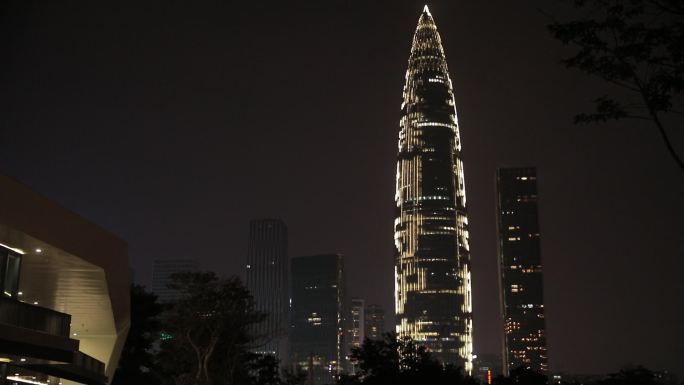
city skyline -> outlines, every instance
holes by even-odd
[[[398,111],[408,43],[423,2],[375,2],[361,5],[339,0],[295,4],[190,4],[185,8],[159,1],[36,7],[11,0],[2,4],[0,38],[7,48],[8,60],[1,63],[0,170],[128,241],[137,279],[149,286],[153,259],[192,253],[206,270],[243,275],[249,219],[276,216],[289,224],[292,255],[311,255],[331,250],[345,254],[351,294],[382,305],[392,326],[393,292],[392,233],[394,181]],[[572,115],[590,109],[593,98],[606,92],[606,85],[558,65],[568,51],[546,33],[546,14],[565,15],[563,8],[545,1],[477,3],[433,1],[429,7],[438,20],[450,66],[463,136],[473,276],[475,353],[497,353],[501,348],[497,279],[494,171],[500,166],[537,165],[543,204],[540,220],[544,236],[545,294],[551,371],[607,373],[630,361],[682,373],[682,309],[673,305],[684,295],[681,229],[684,183],[666,155],[656,131],[640,123],[627,121],[598,126],[573,126]],[[593,347],[582,355],[575,354],[577,345]],[[683,148],[681,135],[673,132],[676,148]]]

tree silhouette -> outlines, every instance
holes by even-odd
[[[338,382],[339,385],[353,385],[357,384],[372,385],[402,385],[427,384],[441,385],[478,384],[472,378],[464,376],[462,369],[449,365],[444,365],[434,358],[430,352],[423,346],[418,345],[409,337],[399,338],[393,333],[386,333],[381,340],[374,340],[366,339],[361,348],[355,348],[352,352],[352,358],[358,362],[359,372],[354,375],[343,375]]]
[[[165,329],[171,337],[162,342],[157,362],[159,372],[164,374],[165,384],[184,385],[245,384],[251,381],[249,369],[253,356],[247,349],[247,345],[251,342],[250,327],[264,319],[264,315],[254,310],[253,298],[238,278],[219,279],[214,273],[188,272],[173,275],[171,287],[181,293],[181,298],[170,307],[165,317]]]
[[[650,121],[657,127],[670,155],[684,173],[684,163],[672,144],[665,127],[665,116],[684,117],[684,106],[681,99],[684,88],[684,3],[679,0],[573,0],[576,10],[584,13],[584,17],[577,20],[551,23],[548,27],[553,36],[566,45],[571,45],[579,49],[575,55],[561,61],[568,67],[577,69],[600,78],[627,91],[631,95],[628,100],[619,100],[616,96],[601,95],[595,101],[596,111],[575,116],[575,123],[601,122],[626,118]]]
[[[153,293],[147,292],[143,286],[131,285],[131,325],[118,366],[112,381],[112,385],[137,384],[146,384],[153,385],[159,382],[151,371],[154,364],[154,356],[152,352],[152,347],[159,330],[159,322],[158,317],[162,310],[162,305],[157,302],[157,297]]]

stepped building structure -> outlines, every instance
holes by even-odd
[[[413,41],[403,93],[398,150],[396,185],[396,214],[394,226],[395,254],[395,303],[397,319],[396,332],[402,336],[410,336],[418,343],[426,346],[442,362],[461,366],[468,374],[472,369],[472,303],[469,241],[463,161],[461,155],[461,143],[452,86],[440,37],[433,18],[426,6],[420,17]]]
[[[126,242],[104,229],[8,177],[0,175],[0,385],[35,384],[45,385],[64,384],[108,385],[112,382],[130,326],[130,276]]]

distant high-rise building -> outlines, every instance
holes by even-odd
[[[542,275],[542,267],[540,251],[540,233],[538,221],[537,190],[536,170],[532,168],[500,168],[497,174],[498,214],[498,229],[499,237],[498,248],[502,311],[504,322],[504,344],[503,365],[505,374],[520,365],[544,374],[548,373],[548,366],[545,327]]]
[[[287,363],[287,334],[289,327],[289,290],[288,281],[289,269],[287,228],[283,221],[275,219],[250,220],[249,229],[249,238],[246,271],[246,285],[254,298],[256,310],[266,314],[266,319],[255,328],[256,344],[252,351],[262,354],[273,354],[283,362]]]
[[[473,356],[473,369],[472,376],[478,380],[483,385],[492,385],[494,378],[502,374],[502,360],[500,355],[488,354],[478,354]]]
[[[350,356],[354,348],[359,348],[362,346],[365,339],[365,301],[360,298],[352,298],[349,305],[347,338],[346,340],[348,349],[346,353]],[[349,370],[352,374],[356,372],[356,360],[349,360]]]
[[[179,293],[175,290],[168,287],[172,281],[171,276],[176,273],[197,271],[199,268],[199,261],[192,259],[155,259],[153,262],[152,287],[152,291],[156,294],[160,303],[168,303],[176,301],[179,297]]]
[[[464,171],[458,122],[452,85],[440,36],[432,16],[426,6],[420,17],[413,40],[403,94],[398,149],[395,202],[396,212],[394,232],[395,246],[395,298],[397,322],[396,329],[399,336],[411,336],[418,344],[425,345],[440,361],[463,367],[468,374],[472,368],[472,307],[470,257]]]
[[[316,385],[333,383],[344,367],[344,279],[343,256],[335,254],[329,254],[294,258],[291,260],[292,306],[291,310],[292,324],[290,336],[291,359],[293,363],[309,373],[311,383]]]
[[[375,304],[371,304],[366,307],[365,312],[365,338],[373,340],[379,340],[383,338],[383,333],[385,332],[384,317],[384,311],[381,306]]]

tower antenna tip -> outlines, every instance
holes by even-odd
[[[424,6],[423,13],[426,13],[431,16],[431,14],[428,6],[427,4]]]

